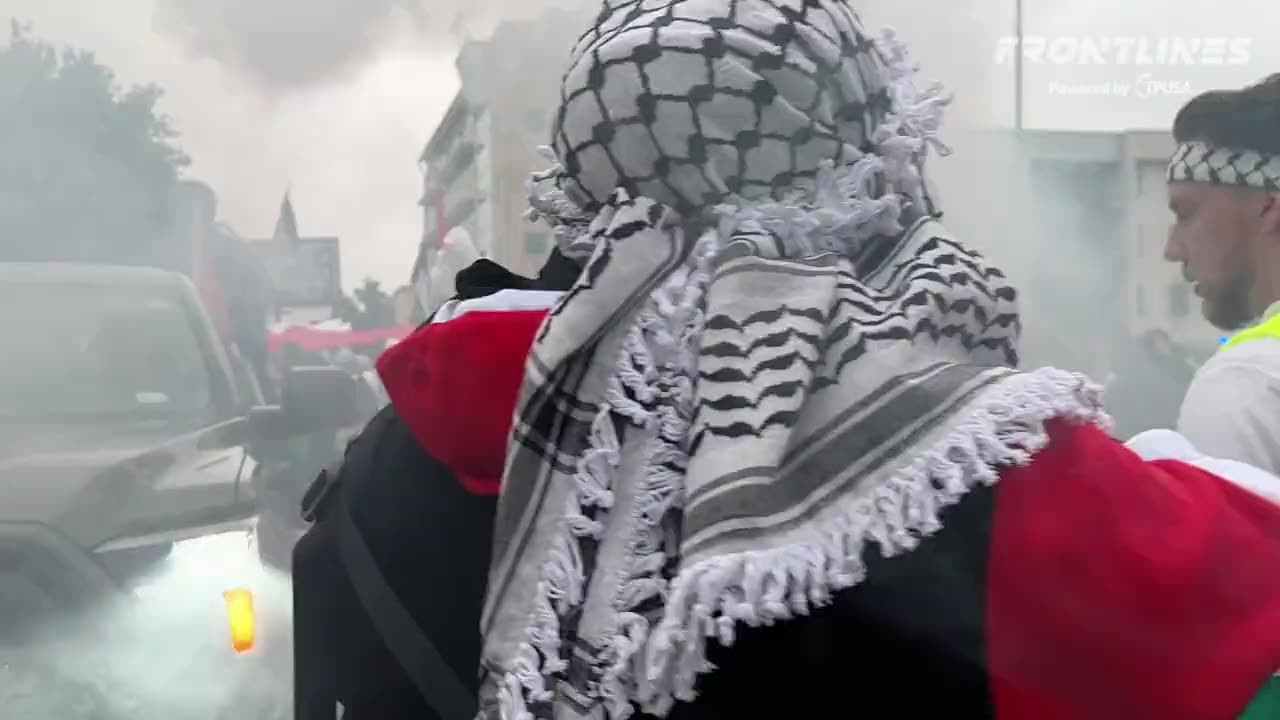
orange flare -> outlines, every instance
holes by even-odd
[[[238,653],[242,653],[252,649],[254,642],[255,622],[253,606],[253,596],[249,590],[241,589],[227,591],[223,593],[227,608],[232,644],[233,649]]]

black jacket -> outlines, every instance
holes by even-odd
[[[318,486],[308,497],[318,521],[298,544],[294,554],[296,720],[332,720],[336,701],[343,703],[345,720],[429,720],[438,717],[394,658],[359,601],[337,549],[334,509],[345,491],[352,516],[389,585],[473,698],[475,694],[481,647],[479,624],[487,577],[497,497],[469,491],[457,469],[423,449],[432,438],[411,431],[414,420],[396,413],[394,384],[387,387],[394,399],[349,447],[337,484],[317,503]],[[887,712],[908,716],[945,711],[954,718],[991,718],[982,654],[983,575],[991,494],[980,488],[951,512],[940,534],[913,552],[890,561],[869,558],[869,582],[837,595],[835,604],[775,628],[744,629],[732,649],[712,648],[711,659],[721,668],[704,679],[697,702],[676,706],[672,720],[750,717],[840,717]],[[459,274],[458,289],[475,298],[505,287],[563,289],[577,270],[569,266],[556,283],[518,278],[486,260]],[[929,590],[933,581],[947,585],[945,595]]]
[[[392,400],[349,445],[341,467],[326,472],[306,495],[303,511],[316,522],[297,544],[293,556],[296,720],[332,720],[336,702],[341,702],[346,720],[430,719],[436,717],[380,637],[357,596],[339,550],[337,517],[344,502],[388,585],[473,696],[479,664],[479,617],[485,589],[497,495],[468,491],[460,471],[426,451],[433,430],[413,421],[414,405],[431,401],[402,391],[383,374]],[[523,278],[486,259],[479,261],[457,275],[458,299],[478,298],[506,289],[567,289],[578,276],[578,267],[555,252],[537,279]],[[522,356],[510,360],[522,366]]]

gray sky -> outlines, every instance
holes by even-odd
[[[211,0],[0,0],[0,15],[33,21],[36,34],[53,42],[91,49],[126,82],[157,82],[168,94],[161,105],[181,134],[180,142],[194,161],[189,174],[210,183],[221,196],[221,215],[244,235],[270,234],[284,188],[290,185],[302,233],[342,236],[345,285],[353,286],[368,274],[393,287],[406,281],[420,232],[418,153],[458,87],[452,60],[464,27],[478,35],[497,16],[529,15],[552,0]],[[1025,33],[1052,36],[1126,36],[1190,38],[1243,37],[1251,41],[1248,62],[1237,66],[1139,66],[1110,59],[1105,65],[1028,65],[1026,89],[1029,124],[1082,129],[1165,126],[1188,94],[1216,85],[1237,86],[1280,69],[1280,54],[1268,36],[1249,36],[1280,27],[1280,4],[1270,0],[1224,0],[1211,6],[1186,0],[1076,0],[1072,3],[1025,0]],[[868,0],[853,3],[871,23],[897,26],[923,61],[926,75],[944,80],[959,93],[957,113],[964,124],[1007,124],[1012,112],[1013,65],[996,62],[997,37],[1012,33],[1012,0]],[[1103,97],[1086,86],[1102,83],[1129,85],[1127,97]],[[1138,78],[1146,72],[1157,85],[1143,93]]]
[[[0,16],[32,21],[35,34],[52,42],[90,49],[126,83],[157,82],[167,93],[160,106],[180,133],[179,143],[193,159],[188,174],[211,184],[220,195],[220,214],[245,236],[265,236],[271,233],[285,187],[289,187],[303,234],[338,234],[343,240],[344,285],[355,286],[368,274],[393,287],[407,281],[421,229],[418,153],[458,87],[453,59],[462,29],[447,4],[413,0],[139,0],[0,0]],[[468,22],[482,32],[486,0],[471,1]]]

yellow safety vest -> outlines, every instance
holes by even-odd
[[[1254,699],[1239,720],[1263,720],[1263,718],[1280,718],[1280,673],[1277,673]],[[1229,338],[1220,348],[1225,349],[1249,341],[1269,337],[1280,339],[1280,312],[1257,325],[1242,330]]]
[[[1225,349],[1247,341],[1268,337],[1280,339],[1280,312],[1269,319],[1257,325],[1244,329],[1232,336],[1220,348]]]

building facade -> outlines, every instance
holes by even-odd
[[[1178,343],[1203,347],[1214,343],[1218,334],[1201,318],[1198,306],[1175,265],[1162,260],[1162,248],[1171,216],[1165,206],[1164,167],[1173,145],[1166,132],[1064,132],[981,129],[982,117],[962,117],[945,132],[954,154],[930,160],[929,176],[938,188],[947,228],[1005,269],[1022,292],[1023,324],[1029,331],[1056,335],[1055,343],[1077,349],[1086,359],[1099,344],[1127,342],[1149,330],[1165,330]],[[549,141],[550,120],[567,51],[599,6],[591,1],[568,9],[553,10],[533,20],[503,22],[488,40],[466,43],[456,61],[462,88],[424,150],[424,247],[419,266],[451,226],[466,226],[481,253],[522,274],[534,273],[550,247],[550,229],[523,219],[528,174],[545,163],[534,150]]]
[[[473,237],[484,235],[487,240],[492,236],[492,229],[488,227],[491,178],[487,177],[477,160],[485,146],[483,136],[487,135],[488,113],[483,106],[468,101],[464,93],[458,92],[420,157],[420,163],[424,170],[424,186],[420,204],[423,209],[423,248],[436,248],[450,228],[457,226],[466,227]],[[483,251],[490,255],[487,245]]]
[[[570,6],[552,9],[532,19],[506,21],[498,24],[489,38],[465,43],[455,60],[462,86],[419,158],[424,171],[422,247],[413,273],[428,273],[431,254],[451,227],[466,227],[481,253],[520,274],[535,274],[551,248],[550,228],[523,218],[527,205],[526,180],[546,162],[537,155],[537,148],[550,142],[551,113],[558,97],[560,76],[569,48],[599,8],[596,3],[579,0]]]
[[[1151,330],[1163,330],[1176,342],[1201,354],[1213,351],[1219,333],[1202,318],[1199,305],[1176,264],[1165,261],[1162,253],[1173,214],[1168,210],[1164,172],[1174,144],[1167,131],[1093,132],[1019,131],[1003,130],[948,132],[956,152],[930,167],[930,176],[938,186],[948,229],[1003,267],[1019,290],[1030,364],[1054,362],[1089,372],[1102,372],[1089,364],[1106,348],[1126,343]]]

